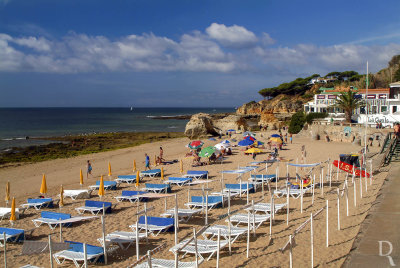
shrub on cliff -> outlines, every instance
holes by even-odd
[[[299,111],[292,116],[289,126],[289,133],[294,134],[295,134],[299,133],[302,129],[306,121],[306,117],[303,111]]]
[[[319,119],[328,117],[328,113],[310,113],[306,115],[306,122],[309,124],[311,124],[314,119]]]

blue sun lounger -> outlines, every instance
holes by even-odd
[[[0,246],[3,247],[5,243],[3,234],[5,233],[6,235],[6,242],[19,242],[24,240],[25,236],[25,232],[23,229],[19,229],[11,228],[0,227]]]
[[[199,179],[206,178],[204,179],[208,179],[208,176],[209,172],[207,171],[188,170],[187,172],[188,173],[183,176],[185,177]]]
[[[82,214],[87,211],[91,212],[93,215],[97,215],[99,212],[103,211],[103,207],[104,205],[105,213],[111,213],[112,211],[112,203],[110,202],[106,202],[89,200],[85,200],[85,205],[81,207],[75,208],[79,214]]]
[[[136,175],[120,175],[114,180],[118,183],[126,183],[131,184],[136,183]],[[139,181],[140,183],[140,179],[139,177]]]
[[[104,189],[107,190],[116,190],[119,184],[115,181],[104,181]],[[88,186],[92,189],[96,189],[95,190],[99,189],[100,185],[100,181],[96,181],[96,184],[94,185]]]
[[[175,184],[179,186],[180,187],[181,187],[186,184],[190,182],[192,182],[192,178],[189,178],[185,177],[187,178],[177,177],[169,177],[167,181],[164,181],[164,183]]]
[[[54,200],[51,198],[42,198],[34,199],[28,198],[27,201],[27,203],[19,205],[22,207],[27,209],[32,208],[36,208],[34,209],[39,210],[42,208],[52,208],[54,207],[53,202]]]
[[[146,183],[144,188],[142,190],[150,192],[159,193],[163,193],[161,192],[167,193],[171,193],[171,188],[170,184],[156,184]]]
[[[138,201],[145,202],[147,201],[147,198],[144,198],[140,196],[149,192],[143,191],[122,191],[122,193],[120,196],[116,196],[115,198],[118,202],[125,201],[129,201],[132,203],[134,203]]]
[[[48,224],[48,225],[52,231],[53,230],[59,225],[58,221],[63,220],[69,219],[71,218],[71,214],[53,212],[49,211],[42,211],[41,213],[41,217],[36,219],[32,220],[36,228],[44,224]],[[67,224],[63,224],[63,226],[67,227],[71,226],[71,223],[65,223]]]
[[[205,208],[207,204],[205,197],[203,200],[203,196],[191,196],[191,202],[186,203],[185,205],[190,208],[198,207],[203,208]],[[221,207],[222,205],[223,200],[223,196],[208,196],[208,209],[211,210],[212,208]]]
[[[60,251],[52,255],[55,260],[56,260],[57,264],[62,265],[66,260],[70,260],[74,263],[76,267],[83,267],[77,262],[84,262],[84,254],[83,243],[70,241],[64,241],[69,244],[69,248],[65,250]],[[93,263],[100,262],[104,262],[104,252],[102,247],[90,245],[91,244],[86,244],[87,254],[87,260]]]
[[[161,169],[154,169],[152,170],[142,171],[140,174],[141,177],[143,177],[147,176],[152,178],[156,176],[160,176],[161,174]]]
[[[156,236],[162,232],[166,232],[173,231],[174,229],[174,218],[170,218],[158,217],[147,216],[147,232],[148,232],[154,236]],[[139,219],[138,224],[139,230],[136,230],[136,224],[129,226],[132,230],[140,233],[140,231],[145,231],[146,229],[146,216],[140,216]]]

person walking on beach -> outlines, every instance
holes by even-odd
[[[291,145],[292,144],[293,136],[292,138],[292,134],[291,132],[289,136],[290,140]]]
[[[148,155],[147,154],[146,152],[145,154],[145,170],[149,169],[150,171],[150,159]]]
[[[87,159],[87,180],[90,173],[90,176],[92,171],[92,166],[89,159],[88,161]]]

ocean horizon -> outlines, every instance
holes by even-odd
[[[188,121],[185,119],[156,119],[154,118],[162,117],[166,118],[171,117],[196,114],[201,112],[213,114],[218,113],[230,113],[235,112],[235,108],[217,108],[213,107],[199,108],[166,107],[144,108],[117,108],[109,107],[105,108],[85,107],[62,107],[51,107],[47,108],[0,108],[0,150],[7,149],[13,147],[22,147],[50,143],[46,140],[33,140],[29,138],[57,137],[71,135],[118,132],[183,132]]]

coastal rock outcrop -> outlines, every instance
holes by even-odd
[[[211,116],[208,114],[203,113],[199,113],[199,114],[192,115],[191,119],[190,120],[186,125],[185,130],[185,135],[192,139],[195,138],[208,135],[209,134],[213,135],[217,135],[217,133],[215,130],[213,125]]]

